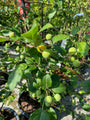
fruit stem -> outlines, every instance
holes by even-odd
[[[43,103],[42,108],[43,110],[44,104],[44,100]]]
[[[50,105],[53,107],[59,110],[59,108],[54,105]]]

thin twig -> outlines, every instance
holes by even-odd
[[[50,105],[53,107],[59,110],[59,108],[54,105]]]
[[[70,68],[63,63],[60,64],[65,67],[67,69],[68,69],[75,74],[82,80],[84,80],[80,75],[71,68]],[[57,61],[59,60],[51,56],[50,57],[56,61]]]
[[[82,94],[76,93],[84,99],[84,100],[90,104],[90,103],[86,98],[81,95]]]
[[[83,98],[84,100],[90,104],[90,103],[84,96]]]
[[[74,73],[82,80],[84,80],[80,75],[71,68],[70,68],[64,64],[62,62],[62,64],[65,68],[70,70],[70,71]]]

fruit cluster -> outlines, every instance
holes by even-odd
[[[71,55],[70,59],[72,62],[74,67],[79,67],[80,66],[80,62],[77,58],[76,60],[74,56],[78,54],[79,52],[79,50],[74,47],[70,47],[68,51],[68,54]]]

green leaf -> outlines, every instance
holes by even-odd
[[[4,103],[10,95],[11,93],[12,92],[7,90],[9,89],[4,88],[6,89],[2,89],[0,92],[0,102],[3,102]]]
[[[28,83],[28,88],[30,92],[34,92],[35,94],[36,90],[34,86],[33,86],[35,82],[35,79],[32,78],[32,74],[30,73],[31,74],[27,73]],[[29,69],[28,68],[28,70],[29,70]]]
[[[90,94],[90,80],[88,81],[84,81],[81,83],[81,87],[83,87],[86,91],[87,94]]]
[[[66,88],[63,84],[60,84],[59,87],[55,88],[54,88],[51,90],[55,93],[60,93],[65,92]]]
[[[33,60],[37,63],[39,64],[40,62],[41,53],[38,52],[36,48],[31,48],[29,52],[30,53],[30,57],[31,55],[30,60],[32,56],[32,58],[35,58]]]
[[[29,70],[35,70],[37,68],[36,65],[32,64],[34,65],[29,65]]]
[[[34,64],[34,58],[26,57],[25,60],[25,62],[29,65]]]
[[[24,69],[24,73],[23,78],[24,76],[26,80],[26,78],[30,79],[31,77],[30,78],[31,74],[31,70],[30,72],[29,68],[25,70]]]
[[[66,50],[62,47],[59,46],[61,45],[57,46],[59,45],[55,46],[54,45],[54,49],[59,53],[64,56],[66,54]]]
[[[7,83],[9,88],[11,91],[15,88],[18,83],[18,81],[19,83],[21,79],[23,74],[21,69],[18,67],[9,75],[8,82]]]
[[[38,24],[35,20],[34,22],[31,29],[27,32],[21,35],[22,36],[25,38],[23,39],[27,42],[31,42],[30,43],[35,45],[36,46],[41,44],[42,40],[40,34],[39,36],[38,28]]]
[[[4,120],[4,116],[3,118],[1,115],[0,120]]]
[[[64,39],[68,39],[70,37],[67,35],[63,34],[59,34],[55,36],[52,38],[53,43],[55,43],[59,41]]]
[[[90,120],[90,115],[85,115],[85,120]]]
[[[58,86],[60,82],[60,76],[56,75],[58,74],[54,74],[51,76],[52,80],[52,86],[53,88],[58,87]]]
[[[35,66],[34,58],[27,57],[26,56],[25,61],[29,67],[29,70],[33,70],[36,69],[36,64]]]
[[[55,111],[51,106],[48,110],[48,113],[50,120],[57,120],[57,116]]]
[[[86,39],[90,39],[90,35],[86,34],[85,37]]]
[[[32,113],[29,119],[30,120],[50,120],[48,115],[46,111],[45,111],[40,108],[39,109]]]
[[[10,39],[0,36],[0,42],[4,42],[9,40]]]
[[[71,33],[73,35],[77,34],[79,32],[80,28],[81,27],[77,27],[73,28],[73,29]]]
[[[64,8],[63,7],[63,0],[59,0],[61,1],[57,1],[57,4],[60,9]]]
[[[22,63],[18,66],[20,70],[25,70],[27,67],[26,63]]]
[[[81,53],[81,57],[84,56],[82,57],[86,57],[86,55],[87,55],[89,51],[89,47],[86,42],[79,42],[81,43],[77,43],[77,47],[79,50],[80,55]]]
[[[71,84],[75,89],[78,85],[78,80],[76,76],[75,77],[71,77],[71,81],[70,82]]]
[[[47,89],[47,88],[51,87],[52,83],[52,82],[51,78],[49,74],[47,74],[43,77],[42,82],[42,87],[43,89]]]
[[[90,111],[90,104],[83,103],[85,104],[81,107],[85,110],[88,111]]]
[[[48,16],[49,19],[53,18],[56,13],[56,10],[55,10],[51,12]]]
[[[27,32],[21,35],[22,36],[31,40],[33,39],[31,38],[35,37],[33,36],[37,34],[38,30],[38,25],[36,21],[34,21],[34,22],[31,29]]]
[[[63,58],[59,55],[56,53],[58,52],[54,53],[53,52],[52,57],[53,57],[59,61],[59,62],[63,62]]]
[[[53,25],[49,23],[48,23],[42,27],[39,32],[41,32],[47,29],[52,28],[53,28]]]

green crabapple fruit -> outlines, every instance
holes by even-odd
[[[35,93],[32,93],[31,97],[32,95],[32,98],[34,98],[36,97]]]
[[[75,60],[75,57],[71,56],[73,57],[70,57],[70,60],[73,61]]]
[[[61,98],[62,97],[58,94],[55,94],[54,97],[57,102],[59,102]]]
[[[14,35],[14,32],[9,32],[9,36],[11,39]]]
[[[7,42],[5,45],[5,48],[11,47],[10,46]]]
[[[52,36],[51,34],[47,34],[46,37],[47,40],[51,40]]]
[[[74,47],[69,48],[69,51],[68,51],[70,55],[74,55],[76,52],[76,48]]]
[[[16,51],[19,51],[20,49],[18,45],[16,48]]]
[[[77,50],[78,54],[80,52],[78,48]]]
[[[24,59],[24,55],[20,55],[20,58],[23,59]]]
[[[50,56],[50,52],[47,50],[46,50],[42,52],[42,56],[45,58],[48,58]]]
[[[80,63],[80,61],[78,60],[74,60],[73,63],[74,68],[75,67],[79,67]]]
[[[84,94],[86,92],[84,90],[80,90],[79,93],[80,94]]]
[[[50,96],[46,96],[45,98],[45,102],[49,104],[53,103],[52,102],[52,97]]]
[[[72,99],[72,103],[74,106],[76,102],[75,99]]]

